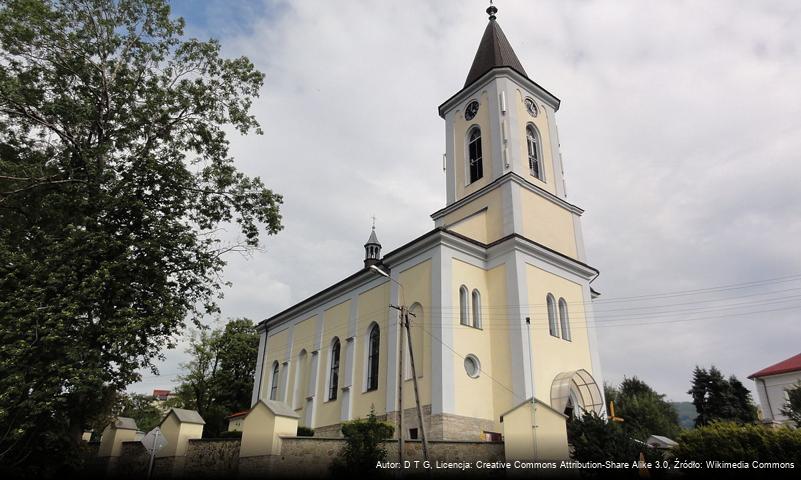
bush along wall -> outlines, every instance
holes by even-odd
[[[796,469],[801,467],[801,429],[775,428],[760,425],[717,422],[682,433],[678,439],[679,445],[672,452],[676,460],[700,462],[703,468],[717,468],[713,462],[723,462],[740,463],[740,468],[787,468],[789,463],[793,463]],[[748,467],[744,466],[741,462],[748,463]]]

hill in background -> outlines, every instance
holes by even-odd
[[[669,402],[671,404],[678,414],[680,427],[688,429],[694,428],[694,423],[697,413],[694,405],[690,402],[683,401],[685,402]]]

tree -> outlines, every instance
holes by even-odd
[[[229,154],[226,127],[244,134],[261,130],[249,110],[264,77],[247,58],[222,59],[219,42],[183,38],[183,19],[172,19],[166,0],[6,0],[0,3],[0,264],[0,464],[8,468],[73,462],[83,429],[93,417],[110,412],[112,393],[139,379],[138,369],[152,366],[188,322],[198,323],[204,314],[217,312],[225,252],[258,248],[262,231],[273,235],[281,229],[280,196],[267,189],[261,180],[239,172]],[[221,225],[236,224],[242,239],[227,244],[216,237]]]
[[[626,434],[641,441],[646,441],[650,435],[662,435],[674,438],[679,434],[680,430],[677,413],[671,404],[664,400],[665,396],[657,393],[648,385],[636,377],[624,378],[619,388],[605,386],[607,401],[615,401],[615,415],[624,419],[620,426]]]
[[[351,478],[356,474],[367,476],[371,474],[376,474],[376,466],[378,462],[386,460],[387,453],[383,445],[383,441],[394,436],[394,425],[380,421],[376,418],[373,408],[370,413],[366,419],[362,419],[344,422],[341,429],[346,441],[346,445],[341,452],[341,456],[335,459],[331,466],[333,475]]]
[[[604,419],[594,413],[585,413],[581,418],[568,418],[567,429],[569,442],[573,448],[572,459],[582,462],[604,462],[608,461],[623,462],[633,462],[639,460],[641,452],[647,461],[661,460],[660,453],[631,437],[624,429],[622,424]],[[592,476],[608,473],[602,470],[586,469],[582,473]],[[623,476],[627,475],[634,477],[638,475],[638,470],[626,470],[618,473]]]
[[[130,394],[120,394],[113,412],[114,416],[127,417],[133,418],[136,422],[138,429],[142,431],[148,432],[159,425],[164,415],[162,411],[155,403],[154,396],[132,393]],[[105,425],[97,425],[95,430],[100,432]]]
[[[181,366],[186,373],[180,376],[181,383],[175,392],[182,407],[197,410],[206,422],[203,434],[208,437],[216,437],[227,429],[225,419],[227,415],[250,407],[258,349],[259,335],[252,321],[248,319],[236,319],[229,322],[222,328],[210,330],[202,330],[192,336],[188,350],[191,360]]]
[[[757,420],[756,409],[748,389],[733,375],[726,379],[716,367],[712,366],[708,371],[697,366],[693,373],[692,387],[688,392],[692,397],[698,415],[695,421],[696,426],[707,425],[714,421],[731,421],[739,423],[750,423]]]
[[[789,418],[794,423],[796,427],[801,428],[801,380],[787,390],[788,399],[781,410],[781,413]]]

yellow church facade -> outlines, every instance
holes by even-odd
[[[446,206],[432,214],[435,229],[384,255],[374,229],[365,247],[364,267],[338,283],[259,323],[260,340],[253,399],[283,401],[299,415],[299,424],[315,429],[315,436],[338,436],[341,422],[368,416],[370,410],[392,421],[398,414],[398,379],[403,377],[404,437],[419,438],[408,349],[397,310],[389,305],[404,305],[410,310],[410,332],[428,439],[441,440],[497,439],[503,430],[502,415],[532,399],[568,416],[590,411],[605,415],[601,387],[603,382],[592,313],[593,290],[590,285],[599,272],[586,262],[580,220],[583,210],[567,201],[555,115],[561,101],[529,78],[497,22],[494,6],[464,87],[438,108],[446,126]],[[403,365],[398,361],[401,344],[405,351]]]

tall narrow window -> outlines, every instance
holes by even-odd
[[[370,330],[368,344],[368,367],[367,390],[376,390],[378,386],[379,356],[380,344],[380,333],[378,325],[374,324]]]
[[[472,293],[472,307],[473,323],[473,327],[477,328],[481,328],[481,301],[480,294],[478,290],[474,289]]]
[[[335,337],[332,343],[331,352],[331,363],[329,381],[329,389],[328,400],[337,400],[339,370],[340,352],[340,343],[339,339]]]
[[[544,180],[542,164],[541,165],[539,138],[533,126],[529,125],[526,129],[528,155],[530,171],[533,176],[541,180]]]
[[[304,392],[307,385],[307,359],[308,355],[306,350],[302,349],[297,358],[295,369],[295,383],[293,391],[293,408],[298,409],[302,407],[304,403],[305,396]]]
[[[273,365],[272,377],[271,382],[270,397],[269,395],[270,400],[277,400],[278,393],[279,377],[280,375],[279,364],[276,360]]]
[[[470,130],[468,138],[468,153],[469,173],[470,183],[473,183],[483,177],[482,149],[481,140],[481,133],[480,128],[476,126]]]
[[[569,323],[568,311],[567,304],[564,298],[560,298],[558,303],[559,305],[559,314],[561,330],[561,335],[564,340],[570,341],[571,339]]]
[[[557,321],[556,310],[556,303],[553,296],[549,293],[546,300],[550,335],[555,337],[559,337],[559,330]]]
[[[469,319],[468,292],[467,286],[462,285],[460,288],[459,301],[460,299],[460,324],[470,326]]]

